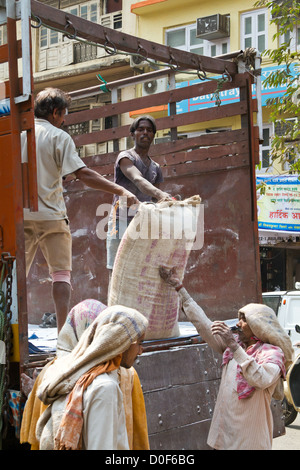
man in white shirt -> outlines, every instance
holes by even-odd
[[[38,212],[31,212],[27,209],[24,210],[24,226],[27,276],[39,245],[47,262],[52,280],[52,293],[56,312],[58,332],[64,323],[69,310],[70,292],[70,282],[72,266],[72,241],[63,193],[63,178],[71,174],[89,187],[113,194],[126,197],[128,206],[138,203],[137,198],[128,190],[106,179],[96,172],[88,168],[79,157],[73,140],[66,132],[61,129],[64,123],[65,115],[71,101],[69,95],[61,90],[53,88],[48,88],[38,93],[35,102],[35,129],[37,164],[38,204]],[[27,148],[26,133],[22,133],[22,161],[27,162]]]

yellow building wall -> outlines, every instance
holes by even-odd
[[[127,33],[132,34],[133,32],[127,30],[126,25],[132,26],[132,21],[131,14],[136,16],[135,34],[139,37],[158,42],[164,44],[165,38],[165,30],[172,27],[187,25],[196,22],[196,18],[212,15],[218,13],[225,15],[230,14],[230,51],[241,50],[240,37],[240,15],[251,10],[259,10],[254,5],[253,0],[237,1],[230,1],[226,2],[219,0],[212,2],[208,0],[193,0],[189,1],[177,0],[145,0],[147,1],[124,0],[124,26]],[[277,44],[273,44],[272,38],[276,31],[275,26],[269,24],[268,31],[268,48],[277,47]],[[266,64],[268,59],[263,59]]]

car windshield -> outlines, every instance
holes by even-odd
[[[278,314],[278,310],[280,303],[281,296],[280,295],[276,296],[267,296],[263,295],[263,303],[267,305],[274,310],[275,313]]]

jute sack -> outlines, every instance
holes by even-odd
[[[147,318],[149,323],[146,334],[146,339],[157,339],[174,337],[179,335],[178,319],[179,307],[178,293],[160,278],[159,271],[159,266],[163,265],[169,267],[177,266],[177,275],[182,281],[189,255],[193,245],[197,230],[197,224],[201,200],[199,196],[194,196],[183,201],[167,201],[155,204],[141,203],[137,213],[124,234],[117,253],[112,274],[108,303],[109,307],[117,304],[137,309]]]

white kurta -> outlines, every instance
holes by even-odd
[[[223,366],[220,386],[213,417],[208,437],[208,445],[215,449],[222,450],[267,450],[272,448],[273,424],[272,412],[270,407],[271,399],[280,375],[280,369],[278,365],[271,363],[260,365],[240,346],[234,353],[233,358],[227,365]],[[217,352],[223,354],[226,347],[219,336],[213,336],[211,332],[211,322],[202,310],[183,287],[179,292],[183,303],[183,309],[188,319],[192,322],[203,339]],[[241,367],[243,375],[249,385],[254,386],[256,389],[250,397],[242,399],[238,399],[236,376],[238,363]]]
[[[123,396],[119,384],[118,369],[111,372],[99,375],[86,390],[83,397],[83,412],[84,420],[82,436],[83,438],[83,450],[129,450],[123,401]]]

